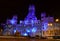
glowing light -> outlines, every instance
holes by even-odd
[[[17,21],[13,19],[11,20],[10,21],[11,24],[15,24]]]
[[[27,29],[26,31],[29,32],[31,31]]]
[[[57,22],[60,20],[58,19],[54,20]]]
[[[16,33],[16,30],[14,30],[14,33]]]
[[[49,22],[48,26],[52,26],[54,24],[50,23]]]
[[[36,32],[36,30],[38,29],[34,28],[33,27],[32,32]]]
[[[52,22],[50,25],[52,26]]]
[[[10,22],[11,24],[15,24],[15,20],[12,19]]]
[[[23,36],[28,36],[28,34],[26,33],[24,33]]]
[[[20,20],[20,23],[22,23],[24,22]]]
[[[50,25],[49,23],[48,26]]]

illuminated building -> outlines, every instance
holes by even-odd
[[[30,35],[31,37],[35,37],[37,35],[41,37],[42,35],[42,37],[47,36],[51,36],[55,35],[54,32],[53,28],[54,30],[56,27],[56,30],[58,26],[57,25],[54,21],[54,18],[49,16],[47,17],[46,18],[46,13],[44,12],[41,13],[41,20],[38,20],[36,16],[35,15],[35,6],[33,5],[29,5],[28,14],[25,18],[24,20],[20,20],[19,22],[21,23],[17,24],[17,16],[16,15],[12,17],[14,18],[10,19],[7,19],[6,25],[4,27],[3,35],[14,35],[17,31],[21,34],[19,35],[26,36]],[[58,21],[57,19],[56,21]],[[60,27],[60,26],[59,25],[59,27]],[[50,34],[49,35],[49,33],[50,33]],[[52,34],[51,35],[51,33],[52,33]]]
[[[46,18],[46,13],[45,12],[41,13],[41,17],[42,25],[42,37],[52,36],[49,34],[49,30],[50,31],[53,29],[54,25],[53,26],[54,20],[54,18],[49,16],[47,17]],[[53,34],[52,33],[52,35],[53,35]]]

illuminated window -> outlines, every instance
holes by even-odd
[[[50,23],[49,22],[48,26],[52,26],[54,24]]]

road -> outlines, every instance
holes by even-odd
[[[43,39],[28,39],[16,38],[0,38],[0,41],[60,41],[60,40],[55,40]]]
[[[15,38],[9,37],[10,38],[3,37],[1,38],[0,36],[0,41],[60,41],[60,40],[52,39],[38,39],[26,38],[18,37],[20,38],[16,37]]]

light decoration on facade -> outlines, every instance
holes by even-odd
[[[34,22],[32,19],[31,21],[32,25]]]
[[[31,31],[28,29],[25,30],[29,33]]]
[[[25,20],[29,20],[29,21],[33,20],[37,20],[36,16],[35,15],[35,6],[34,5],[30,5],[28,11],[29,11],[27,17],[26,16]]]
[[[14,16],[13,17],[10,21],[11,24],[14,25],[12,24],[17,24],[17,16],[16,15]]]
[[[11,20],[10,23],[13,24],[16,22],[13,20]]]
[[[14,33],[16,33],[16,30],[14,30]]]
[[[32,27],[32,32],[36,32],[37,30],[38,29],[34,27],[33,29]]]
[[[21,21],[20,19],[20,23],[23,23],[22,19]]]
[[[10,21],[11,24],[15,24],[15,20],[13,19],[11,20]]]
[[[26,33],[24,33],[23,36],[28,36],[28,34]]]
[[[44,23],[43,30],[46,31],[47,29],[47,25],[48,27],[47,23]]]
[[[25,20],[25,24],[28,24],[28,20]]]
[[[25,23],[25,24],[18,24],[14,26],[14,25],[12,27],[10,26],[9,27],[13,28],[13,27],[17,28],[15,30],[11,30],[14,31],[15,34],[18,31],[20,32],[21,31],[21,35],[23,35],[23,36],[28,36],[29,34],[31,34],[30,32],[35,33],[39,29],[37,28],[38,26],[37,27],[35,27],[36,25],[34,23],[38,23],[40,25],[40,21],[37,20],[36,16],[35,16],[35,8],[34,5],[31,5],[29,6],[29,11],[28,14],[24,21],[20,21],[20,23]],[[7,24],[11,23],[11,24],[16,24],[17,23],[17,16],[13,16],[13,18],[11,20],[10,19],[7,21]],[[47,30],[47,26],[52,26],[54,24],[50,23],[49,25],[47,22],[45,22],[43,23],[43,27],[44,29],[43,29],[45,31]],[[45,17],[46,16],[45,13],[41,14],[41,17],[44,22],[46,20]],[[59,21],[59,19],[56,19],[56,22],[58,22]],[[28,24],[28,23],[30,24],[31,23],[32,24],[27,26],[26,24]],[[26,31],[23,31],[25,29],[24,27],[26,27]],[[7,31],[6,29],[7,29],[9,30],[8,28],[5,27],[6,28],[5,30]],[[27,27],[29,26],[29,29],[27,29]],[[21,27],[21,30],[20,29],[19,27]],[[19,27],[16,26],[19,25]],[[38,27],[41,27],[42,25]],[[30,27],[32,25],[32,27]],[[35,26],[33,27],[33,26]],[[30,28],[32,28],[30,29]],[[47,21],[48,21],[48,20]],[[20,26],[21,25],[21,26]],[[7,27],[8,27],[8,26]],[[40,30],[41,30],[41,29]]]

